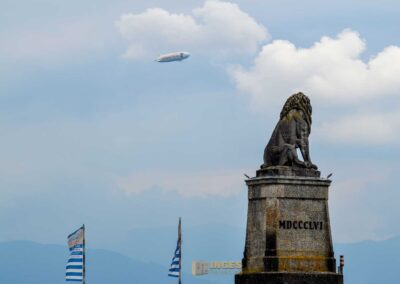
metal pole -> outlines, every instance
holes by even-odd
[[[181,217],[179,217],[179,218],[178,235],[180,251],[179,266],[179,284],[181,284],[182,265],[182,239],[181,222]]]
[[[86,254],[85,237],[85,226],[83,223],[83,284],[86,284]]]

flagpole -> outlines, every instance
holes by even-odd
[[[178,236],[180,244],[180,250],[179,267],[179,284],[181,284],[182,265],[182,239],[181,222],[181,217],[179,217],[179,223],[178,232]]]
[[[83,223],[83,283],[81,284],[86,284],[86,254],[85,237],[85,226]]]

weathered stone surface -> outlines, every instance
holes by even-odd
[[[290,273],[271,272],[267,273],[240,274],[235,276],[235,284],[343,284],[343,275],[335,273]]]
[[[248,198],[249,202],[248,209],[246,239],[244,257],[242,261],[242,274],[236,276],[235,284],[288,283],[286,284],[343,283],[343,277],[336,273],[336,261],[334,257],[331,235],[328,204],[330,180],[317,177],[273,175],[269,176],[260,176],[246,180],[248,188]]]
[[[286,177],[290,176],[297,177],[295,176],[303,177],[301,176],[310,177],[320,177],[320,171],[317,170],[312,168],[307,168],[283,166],[269,166],[261,165],[260,169],[256,172],[256,176],[258,177],[265,176],[286,176]]]
[[[284,105],[280,114],[280,118],[264,151],[264,163],[262,167],[277,166],[284,166],[300,168],[315,169],[318,167],[311,162],[309,147],[309,140],[308,138],[311,132],[312,114],[312,109],[309,97],[300,92],[289,97]],[[303,161],[300,160],[297,153],[297,149],[302,153]]]
[[[288,98],[282,109],[279,120],[264,151],[264,163],[256,173],[256,177],[246,180],[248,188],[248,207],[246,240],[241,274],[236,275],[235,284],[343,284],[343,276],[336,273],[336,261],[334,255],[332,243],[328,205],[330,180],[322,178],[317,166],[311,162],[308,138],[311,132],[312,117],[312,108],[309,98],[302,93],[296,93]],[[303,159],[299,160],[298,150]]]

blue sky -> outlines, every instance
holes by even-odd
[[[95,246],[102,247],[110,238],[119,239],[135,228],[176,225],[178,215],[192,225],[220,223],[245,228],[246,192],[242,173],[252,175],[262,162],[263,149],[277,120],[286,97],[300,89],[310,96],[314,109],[311,156],[324,174],[334,173],[330,204],[334,238],[336,242],[350,242],[368,239],[383,239],[399,234],[397,201],[400,196],[397,185],[400,108],[399,99],[400,49],[399,4],[394,1],[336,1],[328,4],[317,1],[298,2],[292,1],[151,1],[3,1],[0,10],[0,150],[0,208],[1,240],[25,239],[49,243],[63,243],[68,232],[84,222],[96,237]],[[192,53],[191,58],[181,63],[159,64],[153,61],[160,53],[183,49]]]

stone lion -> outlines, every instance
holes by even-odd
[[[280,118],[264,151],[264,163],[261,168],[273,166],[284,166],[317,169],[317,165],[312,164],[309,151],[309,142],[308,138],[311,131],[312,117],[311,119],[312,109],[309,98],[301,92],[294,94],[288,98],[280,114]],[[297,152],[297,148],[299,149],[303,158],[302,162],[298,157]]]

